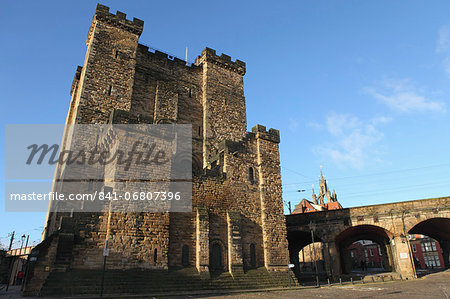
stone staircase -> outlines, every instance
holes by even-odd
[[[54,268],[55,268],[59,271],[66,271],[70,266],[70,264],[72,260],[72,253],[74,242],[74,235],[71,233],[66,233],[60,232],[59,235],[59,240],[57,248],[55,263]]]
[[[195,268],[187,268],[175,271],[159,270],[110,270],[105,272],[103,295],[140,294],[185,294],[214,292],[218,290],[235,290],[276,288],[289,287],[289,277],[292,286],[299,285],[293,274],[284,272],[269,272],[264,268],[250,270],[246,273],[235,274],[233,278],[229,272],[217,273],[212,277],[201,277]],[[85,296],[100,295],[101,289],[102,270],[72,270],[67,272],[59,272],[55,271],[50,274],[39,294],[41,296]]]

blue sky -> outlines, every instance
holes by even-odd
[[[445,1],[346,1],[214,1],[102,1],[114,12],[118,10],[146,21],[140,42],[184,58],[186,45],[191,62],[207,46],[248,64],[244,81],[247,107],[248,129],[257,124],[280,129],[282,141],[280,146],[284,200],[297,204],[302,197],[311,198],[311,184],[317,184],[321,164],[331,187],[335,187],[340,203],[346,207],[450,195],[450,50],[450,3]],[[4,168],[4,125],[12,123],[64,123],[70,99],[69,93],[76,66],[83,63],[86,48],[85,42],[96,1],[1,1],[0,6],[0,28],[2,43],[0,59],[1,123],[0,166]],[[0,203],[0,243],[8,243],[8,232],[16,230],[16,235],[31,234],[32,242],[39,239],[45,217],[44,213],[7,213]],[[0,177],[0,194],[4,194],[4,170]]]

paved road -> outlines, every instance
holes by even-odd
[[[428,275],[420,279],[405,281],[397,281],[381,283],[360,284],[315,288],[291,290],[284,291],[237,294],[222,296],[202,297],[205,298],[215,298],[219,299],[238,298],[240,299],[247,298],[341,298],[406,298],[410,299],[417,298],[437,298],[450,299],[450,270]]]
[[[171,296],[168,298],[200,298],[221,299],[238,298],[236,299],[253,298],[281,298],[285,299],[290,298],[343,298],[347,299],[362,298],[405,298],[409,299],[422,298],[435,298],[450,299],[450,270],[428,275],[418,279],[406,281],[392,281],[381,283],[359,284],[316,288],[305,288],[293,290],[275,291],[269,292],[265,291],[261,292],[235,294],[216,296]],[[19,286],[13,286],[7,294],[0,286],[0,299],[15,298],[20,298]],[[169,297],[160,297],[164,299]],[[126,298],[121,296],[118,298]],[[139,296],[142,298],[147,296]]]

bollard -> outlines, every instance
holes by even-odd
[[[351,284],[353,284],[353,277],[351,277]]]
[[[400,275],[400,279],[403,280],[403,278],[401,274]]]
[[[361,279],[362,284],[364,284],[364,278],[362,276]]]
[[[339,279],[340,285],[342,285],[342,278],[340,276]]]
[[[327,281],[329,286],[332,285],[330,283],[330,279],[328,277]]]

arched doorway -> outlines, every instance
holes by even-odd
[[[250,244],[250,265],[252,268],[256,268],[256,251],[255,244],[251,243],[253,244]]]
[[[361,272],[365,273],[372,272],[389,272],[393,271],[393,261],[390,240],[392,237],[392,233],[380,227],[372,225],[359,225],[347,229],[338,235],[335,240],[339,253],[342,274],[349,274],[353,272]]]
[[[216,242],[212,244],[211,249],[210,265],[212,271],[219,271],[223,270],[223,254],[221,245],[217,242]]]
[[[411,245],[411,251],[413,255],[416,272],[418,276],[424,275],[430,272],[437,271],[450,268],[450,218],[432,218],[418,223],[408,231],[409,237],[409,241]]]
[[[314,233],[314,242],[310,231],[291,231],[293,232],[288,232],[289,254],[290,263],[294,264],[294,268],[293,270],[297,278],[302,282],[315,282],[318,276],[324,278],[327,274],[324,259],[324,248],[321,237]]]

